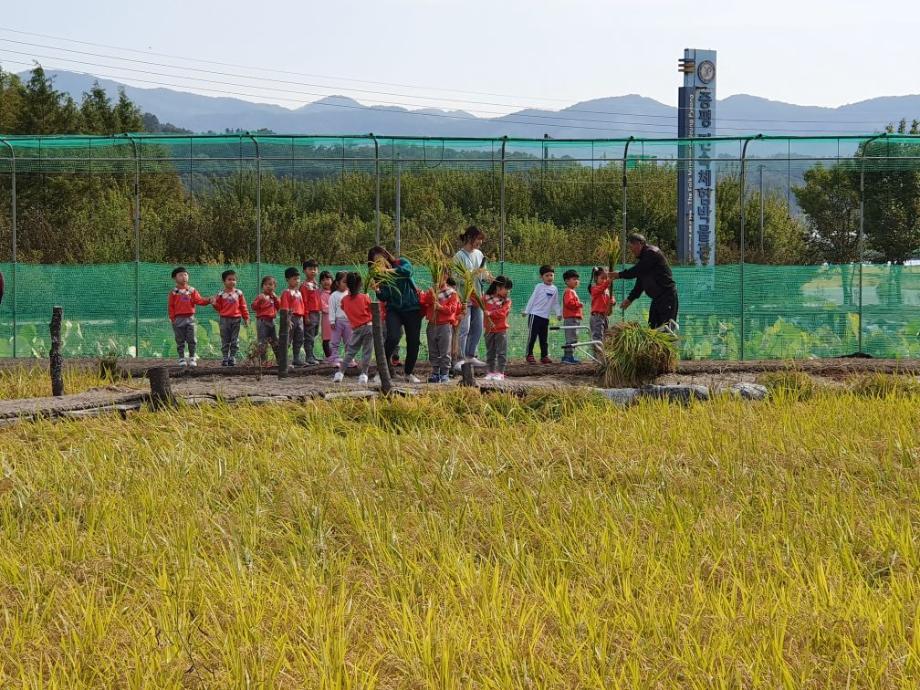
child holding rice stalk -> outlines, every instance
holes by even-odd
[[[604,266],[595,266],[592,271],[591,283],[589,290],[591,297],[591,303],[590,328],[592,340],[603,341],[610,323],[608,320],[616,301],[615,297],[611,291],[612,282],[608,268]]]
[[[437,282],[438,286],[425,291],[420,295],[420,303],[428,322],[426,333],[430,360],[432,369],[427,383],[447,383],[449,379],[451,360],[451,345],[455,320],[461,308],[460,300],[456,289],[450,284],[455,282],[442,273]]]
[[[573,346],[579,338],[577,332],[583,318],[583,305],[577,293],[580,282],[580,277],[577,271],[569,269],[562,275],[566,288],[563,294],[562,305],[563,326],[565,327],[564,340],[565,344],[563,349],[564,355],[561,361],[565,364],[579,364],[581,360],[575,359]]]
[[[464,296],[463,303],[464,310],[460,326],[458,355],[455,370],[459,371],[465,361],[469,361],[475,366],[483,366],[485,363],[476,357],[483,330],[483,311],[481,300],[483,289],[483,281],[487,279],[486,260],[481,248],[486,238],[485,233],[475,226],[469,226],[459,238],[462,247],[454,254],[453,261],[456,267],[456,276],[463,284],[462,292]]]
[[[483,299],[485,314],[485,324],[487,355],[487,366],[488,372],[485,377],[488,380],[504,380],[507,361],[507,337],[508,325],[507,321],[512,304],[509,293],[513,286],[512,281],[508,278],[500,275],[495,278],[487,290]]]

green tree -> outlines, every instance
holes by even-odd
[[[819,164],[804,173],[804,184],[793,189],[797,202],[804,213],[809,230],[808,243],[818,260],[836,264],[850,263],[859,260],[859,241],[860,203],[858,174],[848,167],[837,165],[826,167]]]
[[[71,97],[55,89],[51,78],[47,76],[42,67],[38,65],[33,69],[29,80],[26,84],[16,123],[16,134],[50,134],[73,133],[81,131],[82,127],[79,109]]]
[[[0,133],[11,133],[15,132],[24,94],[24,88],[18,76],[12,73],[4,72],[0,67]]]

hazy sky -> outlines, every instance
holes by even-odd
[[[0,66],[19,72],[35,56],[46,66],[101,74],[140,86],[165,85],[219,96],[220,92],[295,107],[325,94],[341,93],[365,102],[456,108],[489,115],[528,106],[557,108],[589,98],[637,93],[674,105],[679,78],[675,65],[685,46],[719,50],[719,98],[742,92],[807,105],[838,105],[877,96],[920,93],[920,77],[916,49],[920,34],[920,4],[901,0],[876,3],[863,0],[754,2],[646,0],[604,2],[584,0],[359,0],[224,2],[161,0],[133,5],[123,0],[8,2],[0,18],[0,27],[88,42],[240,65],[233,68],[0,31]]]

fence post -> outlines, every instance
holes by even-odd
[[[620,256],[620,271],[625,270],[626,266],[626,259],[625,254],[626,250],[627,224],[627,191],[628,187],[627,170],[628,150],[635,137],[631,136],[626,141],[624,148],[622,163],[622,218]],[[626,292],[624,282],[620,280],[620,303],[624,301]],[[625,311],[620,309],[621,321],[625,321]]]
[[[500,226],[499,249],[500,272],[503,276],[505,272],[504,261],[505,263],[505,221],[506,217],[505,198],[506,149],[507,135],[502,138],[500,169]]]
[[[261,160],[259,143],[252,134],[247,132],[246,136],[251,139],[255,147],[257,179],[256,184],[256,267],[257,271],[256,282],[257,290],[261,279]]]
[[[287,378],[289,366],[288,354],[290,327],[290,320],[291,316],[289,310],[283,308],[279,310],[280,321],[279,326],[279,337],[277,357],[278,373],[278,378]]]
[[[140,164],[138,153],[137,142],[130,133],[124,134],[132,143],[135,165],[134,198],[134,243],[135,255],[134,259],[135,287],[135,357],[141,357],[139,338],[139,305],[140,299],[139,276],[140,250],[140,228],[141,218],[139,189],[140,179]]]
[[[395,161],[396,171],[396,198],[395,202],[396,206],[395,211],[395,254],[399,257],[401,249],[401,177],[400,154],[397,152]]]
[[[50,346],[50,354],[49,369],[51,381],[52,396],[59,397],[64,394],[63,367],[63,359],[61,353],[61,330],[63,309],[59,306],[54,306],[52,310],[52,317],[49,328],[51,341]]]
[[[381,222],[380,201],[380,178],[379,155],[379,143],[376,136],[372,133],[368,135],[373,139],[375,158],[375,245],[380,245]]]
[[[11,256],[12,264],[11,284],[12,302],[12,356],[16,359],[17,353],[16,339],[17,323],[17,290],[16,286],[17,280],[17,208],[16,169],[15,149],[5,138],[0,137],[0,141],[9,148],[11,156],[11,219],[12,225],[11,230],[12,252]]]
[[[863,272],[865,237],[864,223],[865,171],[865,161],[869,145],[873,141],[887,136],[887,133],[877,135],[870,138],[864,143],[861,155],[860,178],[859,225],[857,252],[857,258],[859,267],[858,280],[858,288],[859,292],[858,299],[858,353],[863,354]]]
[[[740,360],[744,361],[745,313],[744,268],[745,254],[745,164],[747,148],[752,139],[761,139],[763,135],[759,134],[755,137],[745,139],[742,148],[740,163],[741,167],[740,172],[740,187],[739,191],[740,209],[740,342]]]

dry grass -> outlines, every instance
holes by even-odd
[[[0,685],[29,687],[502,688],[913,687],[920,674],[920,552],[920,407],[893,396],[869,399],[847,393],[753,404],[724,399],[682,407],[651,400],[624,411],[588,395],[512,398],[453,392],[421,399],[276,407],[224,407],[20,426],[0,431],[0,656]]]
[[[35,366],[29,367],[18,366],[6,368],[0,368],[0,400],[5,400],[21,398],[44,397],[51,395],[51,387],[49,374],[46,368]],[[100,377],[98,370],[75,366],[65,366],[64,371],[65,394],[81,393],[94,388],[103,387],[112,383],[111,379]],[[119,385],[127,383],[120,381]]]

